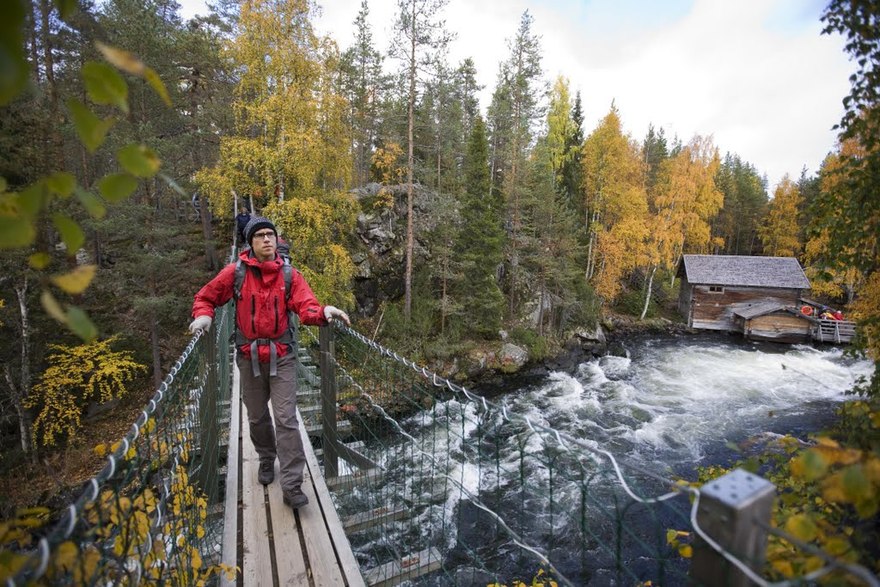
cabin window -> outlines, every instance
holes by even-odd
[[[709,293],[716,293],[720,294],[724,293],[724,287],[722,286],[709,286],[708,289]]]

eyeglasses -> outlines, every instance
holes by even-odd
[[[276,234],[271,231],[264,231],[253,234],[253,238],[260,239],[265,239],[267,238],[272,239],[276,239]]]

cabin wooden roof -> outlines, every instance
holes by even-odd
[[[810,289],[810,284],[796,257],[737,256],[725,255],[683,255],[678,271],[679,276],[684,276],[690,284],[802,289]]]

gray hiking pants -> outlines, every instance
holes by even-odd
[[[277,453],[280,466],[280,480],[282,491],[288,491],[300,487],[303,481],[303,471],[305,463],[305,454],[296,416],[296,396],[298,389],[296,374],[296,358],[291,352],[277,360],[277,376],[269,377],[269,364],[260,364],[260,377],[253,377],[250,359],[246,359],[237,353],[243,400],[247,409],[251,440],[261,461],[274,461]],[[271,399],[272,414],[267,405]],[[274,428],[272,420],[274,413]]]

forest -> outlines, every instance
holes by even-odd
[[[2,24],[0,111],[0,353],[0,470],[38,472],[44,479],[23,496],[12,478],[0,483],[0,519],[35,500],[61,502],[97,461],[86,457],[95,438],[115,437],[129,417],[107,418],[105,412],[127,414],[149,396],[185,344],[193,293],[226,261],[233,240],[235,211],[246,205],[274,220],[318,298],[353,313],[357,327],[418,360],[448,357],[510,337],[539,359],[556,351],[575,328],[593,326],[611,315],[675,318],[676,268],[684,253],[798,257],[813,285],[813,296],[843,309],[859,323],[860,345],[875,362],[880,356],[880,109],[877,97],[880,26],[876,4],[865,0],[832,0],[822,14],[826,34],[842,34],[857,68],[839,127],[841,137],[815,175],[797,169],[772,187],[757,167],[705,136],[671,137],[659,126],[636,138],[623,131],[627,114],[613,105],[594,128],[584,128],[583,97],[564,77],[548,79],[532,16],[526,11],[508,37],[508,56],[499,65],[489,105],[481,110],[474,61],[449,62],[442,0],[400,0],[391,51],[376,47],[369,23],[369,1],[362,0],[352,40],[318,36],[313,25],[317,6],[309,0],[217,0],[208,16],[184,21],[174,0],[15,0]],[[853,462],[832,461],[828,467],[859,464],[860,484],[880,486],[877,373],[843,417],[843,438],[862,455]],[[357,230],[375,218],[390,219],[391,249],[380,276],[375,269],[379,252]],[[861,504],[861,493],[845,493],[842,503]],[[877,491],[862,514],[877,515]],[[378,278],[378,288],[357,287]]]

